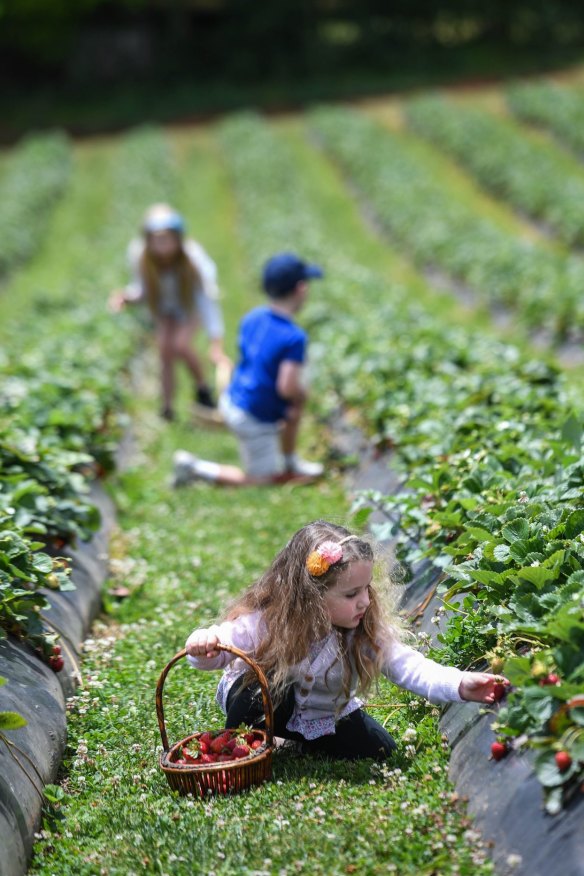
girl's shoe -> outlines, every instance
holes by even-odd
[[[161,418],[169,422],[174,421],[174,412],[170,406],[166,406],[161,409],[160,414]]]
[[[204,386],[197,389],[196,397],[197,403],[205,407],[212,408],[216,408],[216,404],[208,387]]]

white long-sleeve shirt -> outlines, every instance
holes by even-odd
[[[294,687],[295,709],[286,727],[301,733],[307,740],[335,732],[335,721],[364,705],[355,695],[358,678],[354,670],[349,697],[344,692],[342,666],[337,635],[334,631],[328,637],[314,645],[309,656],[290,669],[290,680]],[[445,667],[425,657],[419,652],[397,641],[386,644],[382,673],[395,684],[422,696],[434,703],[460,702],[459,686],[464,672],[452,667]],[[209,627],[210,632],[217,635],[220,643],[234,646],[252,656],[263,636],[262,613],[256,612]],[[217,701],[225,712],[227,699],[231,687],[248,668],[246,663],[229,652],[221,651],[216,658],[187,657],[192,666],[203,670],[224,669],[217,693]]]
[[[184,242],[184,250],[187,256],[195,266],[202,281],[193,288],[193,304],[202,324],[210,339],[222,338],[224,334],[224,324],[219,301],[219,291],[216,265],[200,244],[190,238]],[[160,271],[160,315],[185,317],[181,303],[178,275],[174,269]],[[144,241],[136,238],[129,245],[127,255],[132,277],[130,284],[125,289],[126,299],[134,301],[142,300],[146,295],[140,271],[140,263],[144,250]]]

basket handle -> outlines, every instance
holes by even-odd
[[[234,646],[217,643],[214,650],[227,651],[246,662],[257,675],[260,687],[265,715],[265,724],[268,744],[273,745],[273,707],[265,674],[255,661],[244,652]],[[182,649],[173,657],[162,671],[159,678],[156,689],[156,706],[158,723],[164,752],[169,750],[169,745],[165,722],[162,698],[164,683],[172,666],[187,655],[186,649]]]

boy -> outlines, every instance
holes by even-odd
[[[239,336],[240,358],[230,385],[220,400],[220,407],[226,423],[239,440],[243,469],[201,460],[186,451],[178,450],[174,457],[174,487],[200,479],[233,486],[284,482],[294,478],[303,479],[318,477],[323,473],[323,466],[300,459],[296,453],[298,431],[307,395],[302,383],[302,370],[306,355],[307,335],[292,319],[306,301],[310,280],[323,277],[320,266],[308,264],[292,253],[284,252],[271,257],[263,268],[262,286],[269,299],[268,305],[255,308],[242,319]]]

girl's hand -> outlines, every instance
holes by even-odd
[[[219,641],[218,637],[206,629],[200,629],[194,631],[187,640],[186,645],[187,654],[194,657],[201,656],[205,656],[208,658],[216,658],[220,653],[216,647]]]
[[[123,308],[126,303],[125,293],[124,290],[114,290],[110,295],[108,303],[108,307],[111,312],[116,313],[120,312]]]
[[[459,686],[459,694],[463,700],[486,703],[490,704],[500,700],[510,683],[504,676],[489,673],[475,672],[465,672]]]

